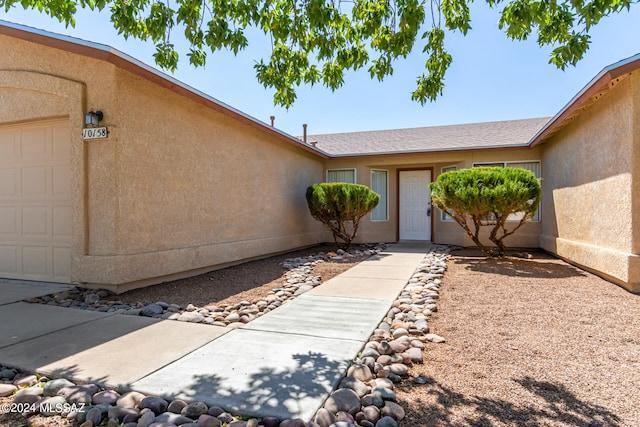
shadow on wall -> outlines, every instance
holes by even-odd
[[[522,378],[513,380],[535,396],[535,403],[529,404],[525,401],[517,403],[506,400],[494,399],[478,396],[464,396],[436,382],[433,378],[429,377],[425,385],[410,385],[412,393],[428,395],[430,401],[436,404],[427,404],[418,398],[408,410],[414,420],[420,420],[421,425],[434,427],[483,426],[489,427],[496,425],[523,426],[562,425],[581,427],[608,426],[620,425],[620,418],[605,408],[579,399],[562,384],[540,381],[527,376]],[[402,427],[408,427],[405,421]]]

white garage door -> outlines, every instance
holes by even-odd
[[[70,282],[71,207],[70,138],[69,126],[66,121],[34,123],[0,127],[0,277],[17,279],[60,282]]]

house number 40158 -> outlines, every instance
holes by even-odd
[[[82,130],[83,139],[92,139],[107,138],[108,136],[108,132],[107,127],[98,127],[96,128],[86,128]]]

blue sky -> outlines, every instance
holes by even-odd
[[[183,60],[173,77],[266,123],[271,115],[276,116],[276,127],[293,135],[301,135],[303,123],[307,123],[309,134],[400,128],[553,116],[605,66],[640,52],[640,6],[604,19],[592,32],[592,44],[585,58],[576,66],[563,71],[548,63],[550,48],[540,48],[534,40],[511,42],[497,27],[498,13],[482,2],[472,4],[472,30],[464,37],[458,34],[448,34],[448,48],[454,59],[446,78],[444,94],[437,101],[423,106],[410,100],[416,77],[421,74],[425,58],[420,47],[407,59],[396,64],[394,75],[382,82],[372,81],[365,69],[347,74],[345,85],[334,93],[322,86],[298,88],[298,101],[288,110],[273,105],[272,90],[263,88],[254,77],[253,63],[268,54],[266,42],[260,39],[238,55],[222,52],[209,56],[207,67],[196,69]],[[1,19],[108,45],[153,66],[154,45],[131,40],[125,40],[112,29],[108,15],[79,11],[76,28],[67,28],[53,19],[35,12],[14,8],[8,12],[0,11]],[[179,33],[174,40],[178,46]]]

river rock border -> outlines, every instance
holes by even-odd
[[[322,283],[321,278],[313,275],[313,267],[320,263],[331,261],[347,260],[359,257],[369,257],[383,251],[387,246],[382,243],[374,245],[363,245],[349,251],[339,249],[335,252],[320,253],[304,257],[286,259],[281,265],[286,270],[281,287],[273,288],[267,295],[252,302],[244,301],[231,305],[209,305],[205,307],[199,307],[189,304],[185,306],[161,301],[126,304],[116,299],[118,295],[104,289],[90,289],[79,287],[46,296],[31,298],[27,302],[118,314],[122,314],[213,325],[233,328],[237,328],[271,311]]]
[[[133,391],[121,394],[114,390],[105,390],[95,384],[77,385],[65,379],[51,379],[35,374],[25,374],[10,368],[0,366],[0,397],[13,396],[11,408],[47,416],[63,416],[82,427],[106,426],[111,427],[300,427],[396,427],[406,413],[397,401],[394,389],[396,384],[410,377],[410,368],[415,363],[423,363],[422,352],[427,342],[442,343],[445,339],[430,332],[428,319],[436,311],[442,277],[445,272],[452,247],[436,246],[424,258],[401,293],[340,382],[338,388],[331,393],[312,421],[298,419],[280,420],[269,416],[261,419],[237,417],[216,406],[208,406],[202,402],[171,401]],[[308,263],[318,261],[292,260],[290,272],[294,270]],[[422,379],[417,377],[412,380],[419,383]]]

